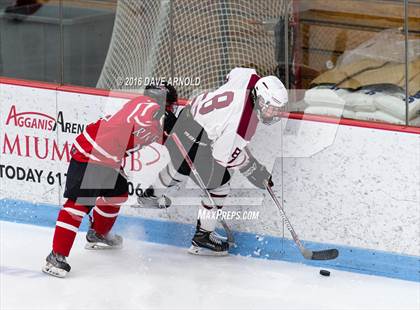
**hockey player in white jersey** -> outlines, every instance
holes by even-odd
[[[253,157],[246,146],[251,140],[256,130],[259,121],[267,125],[277,122],[280,118],[280,114],[288,100],[287,91],[281,81],[275,76],[259,77],[255,70],[246,68],[235,68],[228,74],[226,83],[216,90],[198,95],[182,110],[173,128],[165,129],[170,131],[166,144],[172,161],[159,173],[159,179],[152,187],[148,188],[138,200],[141,206],[154,207],[167,207],[171,204],[169,198],[161,194],[161,188],[167,188],[175,185],[189,176],[197,183],[191,171],[189,166],[172,137],[175,133],[187,151],[217,208],[222,208],[224,199],[230,193],[230,181],[233,171],[238,170],[256,187],[264,189],[266,184],[272,186],[271,175],[264,166]],[[227,255],[229,246],[226,240],[215,233],[217,221],[214,216],[210,216],[213,212],[217,212],[208,198],[202,198],[196,229],[189,252],[193,254],[210,255]]]

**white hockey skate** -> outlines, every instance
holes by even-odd
[[[101,235],[97,233],[91,228],[90,228],[86,235],[86,238],[87,242],[84,249],[93,250],[116,249],[121,249],[122,247],[123,241],[122,237],[116,234],[108,234],[105,236]]]

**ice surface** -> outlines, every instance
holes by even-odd
[[[48,228],[5,222],[0,222],[0,266],[0,309],[140,309],[157,308],[173,309],[228,308],[245,309],[251,308],[266,309],[420,309],[420,283],[404,281],[332,270],[330,278],[319,275],[319,268],[285,262],[271,261],[233,256],[224,258],[200,257],[187,254],[186,249],[125,239],[125,249],[114,251],[89,251],[84,249],[84,233],[79,234],[69,259],[72,269],[65,280],[47,276],[40,271],[50,250],[53,230]]]

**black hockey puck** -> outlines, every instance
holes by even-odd
[[[330,276],[330,271],[321,269],[319,273],[324,276]]]

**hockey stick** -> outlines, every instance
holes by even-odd
[[[179,138],[176,133],[172,133],[171,136],[187,163],[189,167],[193,173],[201,189],[203,190],[213,206],[213,207],[217,207],[214,201],[206,187],[203,181],[195,167],[195,166],[188,154],[188,153],[182,144]],[[230,245],[234,245],[235,243],[232,231],[230,229],[227,225],[223,218],[220,221],[227,235],[227,240],[229,244]]]
[[[282,218],[285,223],[287,228],[291,234],[294,241],[298,247],[301,253],[305,259],[318,260],[330,260],[334,259],[338,257],[339,253],[337,249],[329,249],[318,251],[312,251],[304,247],[293,228],[290,222],[287,217],[282,205],[277,198],[274,193],[271,187],[266,183],[266,188],[272,200],[279,210]]]

